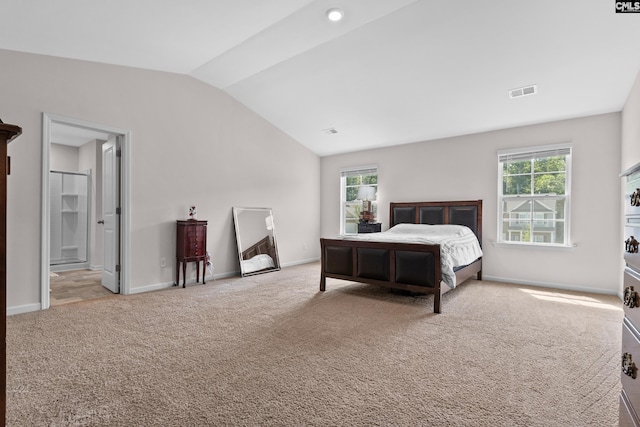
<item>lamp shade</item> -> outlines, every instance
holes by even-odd
[[[362,200],[375,200],[375,188],[370,186],[362,186],[358,188],[357,199]]]

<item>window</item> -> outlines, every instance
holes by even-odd
[[[502,150],[498,151],[499,167],[498,189],[499,211],[498,241],[525,243],[541,245],[569,245],[570,170],[571,166],[571,147],[567,145],[557,146],[535,147],[516,150]]]
[[[357,233],[357,226],[362,208],[362,201],[357,198],[359,188],[366,186],[373,187],[377,195],[378,184],[377,166],[369,166],[365,167],[342,170],[341,175],[341,234],[353,234]],[[374,198],[372,202],[372,208],[375,218],[377,218],[377,204]]]

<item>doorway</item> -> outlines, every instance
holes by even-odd
[[[100,283],[115,293],[126,294],[130,293],[129,278],[129,233],[130,207],[129,198],[130,132],[126,130],[47,113],[43,113],[42,211],[41,260],[41,309],[48,309],[51,305],[50,292],[52,281],[58,281],[56,274],[63,274],[52,272],[52,251],[58,251],[52,245],[59,243],[52,236],[52,232],[57,232],[52,225],[52,209],[58,205],[49,190],[55,183],[51,173],[52,165],[57,161],[51,157],[59,150],[67,150],[74,145],[83,147],[83,161],[85,165],[89,162],[88,170],[93,171],[93,186],[95,194],[92,201],[88,204],[86,240],[87,254],[82,264],[73,264],[81,257],[69,258],[70,262],[63,267],[54,268],[57,272],[75,270],[85,279],[89,277],[96,278],[96,273],[90,274],[92,270],[106,271],[107,278],[102,277]],[[81,198],[72,193],[63,190],[64,211],[62,221],[73,228],[77,226],[74,222],[79,215],[76,200]],[[102,214],[112,216],[113,210],[104,213],[103,199],[100,193],[108,195],[106,206],[115,206],[115,227],[111,219],[109,233],[102,229]],[[103,169],[105,165],[101,158],[105,150],[104,146],[108,147],[106,168],[110,170],[105,176]],[[83,245],[67,244],[63,242],[62,249],[67,252],[76,251],[75,247]],[[108,234],[107,243],[103,241],[103,234]],[[53,225],[57,225],[57,219],[54,215]],[[73,233],[68,233],[65,238],[71,238]],[[74,228],[75,234],[80,234]],[[64,273],[70,275],[77,273]]]

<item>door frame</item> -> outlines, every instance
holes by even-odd
[[[98,131],[115,135],[119,140],[121,153],[120,166],[120,294],[130,294],[130,247],[131,193],[130,188],[131,166],[131,131],[111,126],[93,123],[86,121],[44,112],[43,116],[42,137],[42,172],[41,235],[41,288],[40,309],[44,310],[50,307],[49,281],[50,247],[50,202],[49,181],[50,161],[51,127],[53,123]]]

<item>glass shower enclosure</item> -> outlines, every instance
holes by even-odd
[[[51,271],[58,271],[88,268],[88,254],[90,195],[90,172],[70,172],[50,171],[50,263]]]

